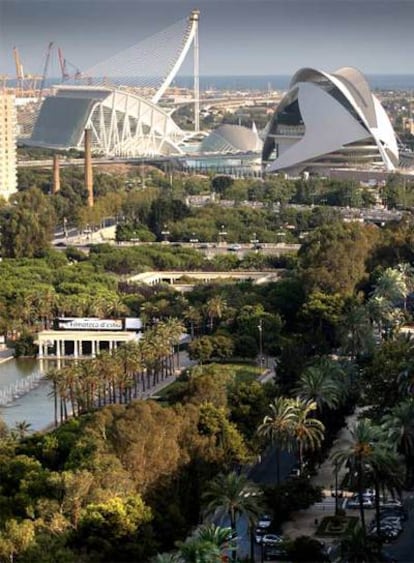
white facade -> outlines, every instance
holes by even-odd
[[[0,196],[7,200],[11,195],[17,191],[16,142],[16,112],[14,96],[0,93]]]
[[[357,69],[345,67],[330,74],[318,70],[305,68],[297,72],[291,80],[289,90],[280,103],[267,129],[262,158],[266,171],[271,172],[283,171],[294,174],[307,170],[315,170],[347,167],[376,168],[392,172],[398,165],[399,158],[397,143],[391,123],[379,101],[371,92],[365,78]]]

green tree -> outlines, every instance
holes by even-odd
[[[292,429],[292,433],[297,445],[299,461],[301,472],[303,471],[304,455],[304,451],[313,451],[320,448],[324,438],[325,427],[320,420],[311,416],[311,413],[317,410],[317,405],[315,401],[302,399],[298,397],[291,402],[294,412]]]
[[[339,466],[346,465],[350,468],[350,474],[355,475],[358,494],[362,529],[365,538],[366,532],[365,513],[363,499],[363,492],[367,482],[368,471],[372,466],[371,464],[375,462],[376,446],[383,438],[383,431],[380,427],[375,425],[369,419],[362,419],[350,430],[350,438],[346,444],[331,457]]]
[[[395,405],[382,419],[382,423],[389,436],[390,441],[395,444],[399,451],[404,455],[406,468],[406,485],[410,483],[412,476],[412,470],[414,454],[414,399],[410,397]]]
[[[40,256],[49,247],[55,225],[55,213],[49,199],[38,188],[31,188],[21,193],[17,193],[12,199],[9,206],[2,209],[2,214],[0,218],[1,232],[1,240],[3,256],[19,258]]]
[[[276,472],[277,484],[280,484],[280,452],[284,449],[290,450],[292,446],[293,434],[292,429],[296,418],[296,414],[292,400],[284,397],[278,397],[269,406],[271,414],[265,416],[262,423],[258,428],[258,435],[264,437],[271,443],[275,445],[276,451]]]
[[[235,471],[226,475],[220,474],[209,483],[203,495],[203,500],[205,504],[206,515],[213,514],[218,510],[223,510],[228,516],[233,535],[236,535],[236,527],[239,517],[244,516],[249,521],[255,520],[259,516],[261,509],[259,490],[254,484],[249,481],[245,475],[238,475]],[[236,557],[236,553],[233,549],[233,559],[235,562]]]

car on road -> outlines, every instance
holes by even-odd
[[[255,529],[255,539],[256,543],[260,544],[262,540],[263,536],[267,534],[271,525],[272,521],[271,517],[267,514],[264,514],[259,517],[256,528]]]
[[[234,252],[241,250],[242,248],[240,244],[232,244],[228,246],[228,250],[231,251],[236,251]]]
[[[358,495],[354,495],[354,496],[347,500],[345,505],[347,509],[359,509],[360,505],[359,503],[359,499]],[[367,509],[370,509],[374,508],[375,503],[374,499],[370,496],[363,496],[363,507]]]
[[[403,521],[409,520],[408,519],[408,514],[407,510],[403,507],[381,507],[380,510],[380,517],[394,516],[398,517]]]
[[[262,544],[265,546],[274,546],[282,544],[285,541],[283,537],[276,534],[265,534],[262,538]]]

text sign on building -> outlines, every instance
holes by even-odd
[[[71,330],[101,330],[116,331],[123,330],[123,325],[122,320],[105,319],[83,318],[73,318],[71,319],[59,319],[59,323],[58,325],[60,329]]]

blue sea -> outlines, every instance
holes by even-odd
[[[203,90],[209,89],[226,90],[287,90],[291,77],[290,75],[267,75],[261,76],[200,76],[200,88]],[[366,77],[372,89],[385,90],[399,90],[403,91],[414,90],[414,74],[410,75],[394,75],[368,74]],[[193,77],[178,76],[173,83],[179,87],[187,87],[191,88],[193,84]]]

